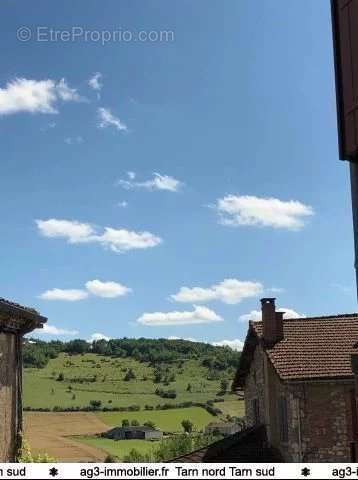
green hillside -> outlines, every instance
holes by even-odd
[[[137,339],[139,340],[122,339],[108,342],[102,340],[91,345],[79,340],[66,343],[56,342],[38,342],[25,345],[24,394],[24,408],[28,410],[54,410],[54,411],[83,409],[98,410],[146,410],[161,409],[170,406],[187,406],[224,401],[234,398],[229,392],[239,354],[227,349],[197,342]],[[213,406],[220,407],[220,402]]]

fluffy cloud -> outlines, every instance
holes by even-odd
[[[242,351],[244,344],[244,342],[239,339],[235,339],[231,340],[224,340],[213,342],[212,341],[212,345],[217,346],[229,347],[233,350]]]
[[[93,333],[88,340],[89,343],[92,343],[93,341],[104,340],[109,341],[111,337],[105,336],[104,334],[100,333]]]
[[[143,325],[150,326],[168,326],[177,325],[200,324],[222,321],[224,320],[212,310],[206,307],[194,305],[194,311],[181,311],[145,313],[137,319],[137,322]]]
[[[117,297],[124,296],[131,292],[131,289],[119,283],[111,281],[105,282],[98,280],[88,281],[85,285],[87,290],[92,294],[99,297],[108,298],[113,298]]]
[[[86,291],[78,289],[65,289],[53,288],[55,289],[48,290],[41,294],[40,297],[41,299],[48,300],[71,301],[71,302],[85,299],[88,297],[88,293]]]
[[[274,198],[261,198],[254,196],[248,196],[228,195],[216,201],[215,208],[219,215],[221,223],[225,225],[236,226],[242,225],[281,228],[291,230],[299,230],[304,226],[306,218],[313,215],[314,213],[312,208],[298,201],[284,201]]]
[[[91,243],[98,243],[117,253],[122,253],[134,249],[144,249],[153,247],[159,245],[163,240],[149,232],[137,232],[124,229],[116,229],[108,227],[104,228],[100,234],[89,224],[75,221],[52,219],[35,221],[41,234],[46,237],[53,238],[62,238],[67,240],[70,244]]]
[[[117,130],[122,131],[127,131],[128,129],[127,127],[119,118],[112,114],[110,110],[106,108],[100,107],[98,110],[99,122],[98,127],[101,128],[106,128],[112,126],[116,128]]]
[[[187,303],[199,303],[211,301],[221,301],[227,304],[235,304],[240,303],[243,299],[256,296],[262,292],[263,288],[262,284],[258,282],[246,281],[241,281],[237,279],[226,279],[220,283],[207,288],[195,287],[191,288],[185,287],[181,287],[178,293],[171,295],[172,299],[178,302]]]
[[[81,98],[76,89],[70,88],[64,78],[57,83],[51,79],[38,81],[21,78],[17,78],[9,83],[4,88],[0,88],[0,115],[12,114],[21,112],[54,114],[57,113],[57,105],[60,100],[67,102],[70,101],[80,101]]]
[[[79,332],[76,330],[67,330],[59,328],[53,325],[44,324],[43,328],[40,333],[42,333],[50,335],[60,335],[69,336],[78,335]]]
[[[246,322],[250,320],[255,321],[260,321],[262,320],[262,316],[261,311],[255,310],[254,310],[250,312],[250,313],[242,315],[239,317],[239,321],[244,322]],[[280,308],[276,310],[279,312],[285,312],[283,316],[284,319],[295,318],[304,318],[305,316],[291,309],[287,308]]]
[[[102,89],[103,85],[102,80],[103,76],[100,72],[96,72],[88,81],[88,85],[94,90],[99,92]]]
[[[117,206],[121,208],[126,208],[128,205],[127,201],[121,201],[117,203]]]
[[[53,238],[65,238],[70,243],[81,243],[90,241],[95,235],[95,230],[88,224],[75,221],[53,219],[47,220],[36,220],[37,227],[42,235],[46,237]]]
[[[173,177],[166,175],[162,175],[158,173],[154,172],[153,174],[153,178],[149,180],[141,182],[134,182],[135,176],[136,176],[134,172],[127,172],[129,179],[120,179],[117,184],[128,190],[135,189],[143,189],[151,191],[160,190],[164,190],[172,192],[177,192],[183,185],[183,183]]]
[[[163,240],[149,232],[136,232],[123,229],[114,229],[106,226],[104,233],[99,238],[101,243],[109,247],[113,252],[119,253],[134,249],[144,249],[153,247],[159,245]]]

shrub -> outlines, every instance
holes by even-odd
[[[186,419],[182,421],[181,424],[183,428],[185,433],[191,433],[193,430],[194,425],[193,424],[190,420]]]
[[[22,439],[21,446],[18,451],[16,458],[16,461],[20,463],[55,463],[56,459],[52,457],[45,453],[34,455],[32,453],[29,445],[26,440]]]
[[[91,408],[95,410],[99,410],[102,404],[102,401],[100,400],[90,400],[90,403],[89,404]]]
[[[124,381],[129,381],[136,378],[136,377],[132,369],[129,369],[124,377]]]

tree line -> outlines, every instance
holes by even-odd
[[[155,367],[162,364],[180,363],[192,359],[197,359],[215,375],[215,372],[237,367],[240,353],[226,347],[214,346],[208,343],[194,342],[186,340],[152,339],[141,338],[140,339],[125,338],[107,340],[103,339],[90,342],[80,339],[76,339],[64,342],[58,340],[47,342],[33,338],[24,340],[23,359],[24,367],[44,368],[49,360],[55,358],[62,352],[71,355],[77,355],[91,353],[118,358],[133,358],[140,362],[148,363]]]

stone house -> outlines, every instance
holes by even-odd
[[[21,443],[22,431],[22,347],[23,335],[30,332],[36,328],[41,328],[46,320],[36,311],[8,301],[4,299],[0,299],[0,463],[5,462],[14,462],[17,450]]]
[[[307,318],[283,319],[283,312],[276,312],[274,298],[263,298],[261,302],[262,312],[262,322],[250,322],[246,339],[233,385],[234,390],[244,389],[247,427],[252,427],[260,425],[265,427],[268,445],[278,450],[286,462],[357,462],[358,429],[355,385],[352,364],[358,375],[358,361],[352,361],[358,345],[358,314],[352,314]]]
[[[127,426],[125,427],[116,427],[102,434],[102,438],[103,437],[115,440],[129,440],[133,439],[152,440],[160,440],[162,437],[162,432],[152,427],[146,426]]]

